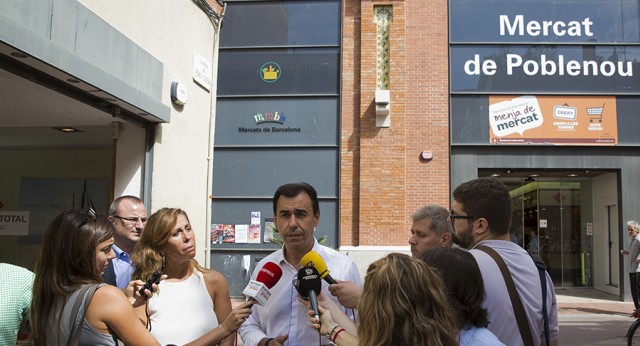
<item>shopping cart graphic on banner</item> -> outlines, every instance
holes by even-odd
[[[604,108],[606,104],[606,103],[601,107],[587,107],[586,110],[588,115],[590,119],[589,121],[592,122],[595,120],[599,121],[597,122],[602,122],[602,116]]]

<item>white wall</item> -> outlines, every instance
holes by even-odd
[[[620,282],[617,283],[618,287],[608,284],[609,278],[608,258],[609,254],[608,240],[607,236],[608,232],[608,213],[607,211],[609,206],[617,206],[618,202],[617,190],[618,191],[616,174],[610,173],[593,178],[593,218],[594,228],[593,251],[594,275],[594,288],[606,292],[616,295],[620,295]],[[611,270],[613,281],[623,281],[618,279],[619,265],[619,261],[613,261]],[[618,251],[620,248],[615,239],[614,251]]]
[[[357,265],[361,276],[363,280],[366,275],[367,270],[370,264],[375,261],[386,256],[387,254],[395,252],[407,254],[407,255],[411,256],[410,248],[408,244],[407,246],[344,246],[340,247],[339,251],[350,257]]]
[[[114,0],[110,1],[96,0],[81,0],[83,4],[164,64],[163,103],[172,108],[170,122],[157,126],[153,154],[151,201],[150,213],[162,207],[179,207],[186,211],[196,232],[198,253],[196,259],[204,266],[206,251],[206,213],[209,206],[207,186],[207,166],[209,123],[211,108],[211,94],[193,81],[193,53],[197,52],[213,63],[214,28],[209,20],[193,1],[179,1],[157,2],[146,0],[136,1]],[[188,103],[181,107],[173,106],[170,99],[170,87],[172,81],[179,81],[187,87]],[[130,188],[132,179],[138,180],[135,175],[117,176],[116,186],[123,191]],[[118,145],[118,164],[122,163],[121,157],[129,155],[123,151],[129,150]]]
[[[142,197],[142,182],[144,169],[145,149],[145,129],[129,123],[123,122],[119,122],[119,133],[116,140],[115,174],[116,178],[114,189],[114,198],[124,195],[130,195]]]

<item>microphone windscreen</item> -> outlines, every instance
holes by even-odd
[[[328,269],[326,264],[322,258],[316,251],[311,251],[306,254],[302,257],[300,264],[304,267],[308,267],[310,266],[315,268],[319,274],[321,279],[324,279],[329,273]]]
[[[276,263],[272,262],[267,262],[260,270],[257,275],[256,281],[260,282],[266,285],[270,289],[279,281],[282,275],[282,270]]]
[[[302,267],[298,272],[298,290],[300,294],[303,298],[308,298],[311,291],[315,292],[316,296],[320,294],[322,285],[320,276],[317,270],[313,267]]]

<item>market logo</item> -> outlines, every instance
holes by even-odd
[[[277,81],[281,75],[281,68],[277,63],[273,62],[268,62],[263,64],[259,71],[259,74],[262,80],[268,83],[272,83]]]
[[[265,112],[263,113],[257,113],[254,117],[256,124],[269,123],[277,123],[282,124],[286,121],[286,117],[284,113],[276,112]]]
[[[489,106],[490,120],[491,129],[496,136],[501,137],[515,133],[519,133],[521,137],[526,130],[540,127],[543,123],[543,119],[540,107],[535,96],[521,96],[513,99],[493,104]]]

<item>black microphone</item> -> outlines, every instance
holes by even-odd
[[[319,320],[319,314],[317,296],[320,294],[322,285],[319,273],[314,267],[303,267],[298,271],[297,284],[298,284],[297,289],[302,298],[310,301],[311,307],[314,312],[314,317]]]

